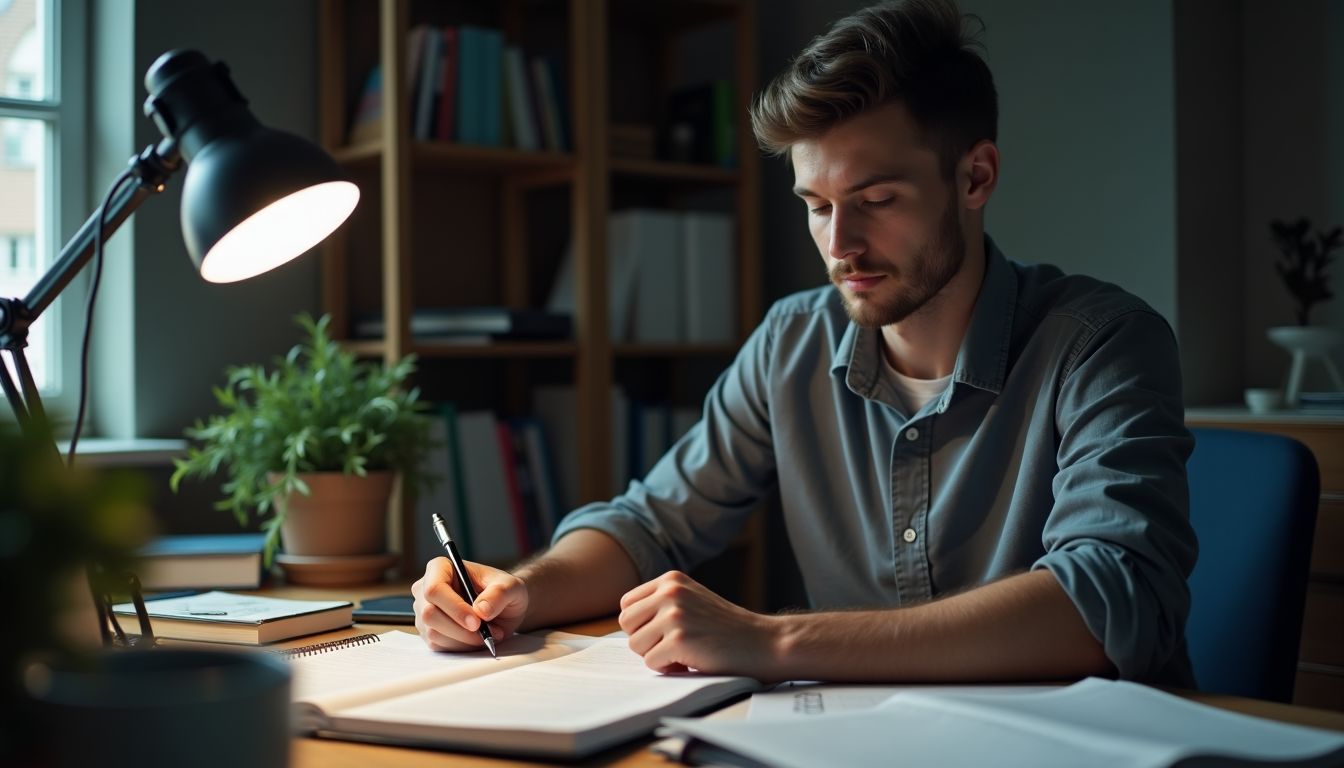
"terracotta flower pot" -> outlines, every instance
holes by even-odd
[[[381,554],[386,552],[386,527],[388,504],[393,485],[394,472],[380,471],[363,476],[347,475],[337,472],[305,473],[300,475],[312,491],[311,495],[292,494],[284,501],[285,517],[281,527],[281,540],[286,554],[300,556],[340,556]]]

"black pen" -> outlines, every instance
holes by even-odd
[[[432,525],[435,533],[440,543],[444,548],[458,576],[458,580],[462,583],[464,593],[469,603],[474,604],[476,600],[476,594],[463,561],[450,535],[442,518],[436,513],[432,513]],[[486,622],[482,620],[479,627],[479,632],[487,648],[493,657],[497,658],[495,642]]]

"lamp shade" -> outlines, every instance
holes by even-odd
[[[251,278],[299,256],[326,238],[348,217],[359,201],[359,189],[345,178],[333,158],[312,143],[292,134],[266,127],[253,116],[222,63],[210,63],[197,51],[172,51],[161,56],[147,72],[145,82],[150,95],[144,107],[167,139],[174,142],[188,164],[181,205],[181,224],[186,248],[202,277],[212,282],[231,282]]]

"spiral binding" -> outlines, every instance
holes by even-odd
[[[291,649],[280,649],[275,651],[289,659],[311,656],[345,648],[366,645],[372,643],[380,642],[379,636],[375,634],[363,634],[353,637],[313,644]]]

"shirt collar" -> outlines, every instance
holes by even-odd
[[[1014,310],[1017,297],[1017,275],[990,237],[985,235],[986,271],[967,332],[959,351],[953,371],[953,382],[965,384],[997,394],[1001,392],[1008,365]],[[882,360],[879,329],[861,327],[850,321],[837,347],[831,372],[833,376],[845,370],[845,382],[853,393],[870,399],[877,396]]]

